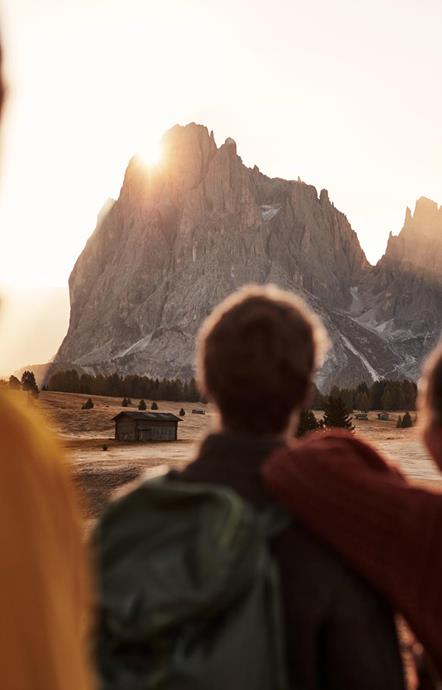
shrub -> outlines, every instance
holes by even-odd
[[[302,410],[300,416],[298,428],[296,434],[298,438],[302,437],[311,432],[317,430],[321,428],[321,424],[316,420],[314,413],[310,410]]]
[[[344,402],[341,397],[335,397],[331,395],[327,400],[324,406],[324,416],[321,424],[326,428],[343,428],[354,432],[354,427],[352,423],[352,419]]]
[[[407,410],[402,419],[402,428],[409,428],[413,426],[411,416]]]
[[[21,387],[23,391],[29,391],[34,397],[38,397],[39,393],[39,389],[36,383],[35,377],[33,371],[25,371],[22,376],[21,381]]]
[[[22,389],[21,388],[21,384],[17,377],[16,377],[13,375],[11,375],[9,379],[9,388],[16,390]]]

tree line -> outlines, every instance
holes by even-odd
[[[93,375],[84,373],[80,374],[75,370],[65,370],[53,373],[44,389],[48,390],[106,396],[193,402],[201,401],[201,397],[194,379],[184,382],[179,379],[161,379],[135,375],[128,375],[123,377],[116,373],[106,376],[101,374]],[[370,385],[361,383],[352,388],[340,388],[334,385],[329,394],[322,394],[314,384],[311,408],[316,411],[324,410],[330,397],[342,400],[348,412],[355,410],[366,412],[373,410],[398,411],[408,410],[412,411],[416,410],[417,387],[416,383],[407,379],[399,380],[382,379]],[[32,371],[25,371],[19,381],[14,375],[9,378],[9,388],[22,388],[37,396],[39,391]]]
[[[328,396],[322,394],[315,385],[312,409],[317,410],[324,410],[328,398],[331,397],[336,399],[340,398],[349,412],[356,410],[363,412],[374,410],[399,411],[416,409],[417,387],[416,383],[407,379],[397,380],[385,379],[373,382],[370,386],[363,382],[352,388],[339,388],[334,385]]]
[[[101,374],[93,375],[84,373],[80,374],[75,370],[67,370],[54,373],[45,387],[49,390],[97,395],[130,397],[163,400],[196,402],[202,400],[194,379],[184,382],[179,379],[161,379],[135,375],[128,375],[123,377],[116,373],[106,376]],[[323,395],[315,385],[313,389],[313,402],[311,406],[313,410],[324,410],[329,397],[342,399],[347,411],[359,410],[365,412],[373,410],[398,411],[416,409],[417,386],[414,382],[406,379],[396,380],[383,379],[375,382],[369,386],[363,382],[352,388],[340,388],[334,385],[328,395]]]
[[[8,383],[9,388],[13,390],[21,390],[25,391],[29,393],[35,397],[38,397],[39,393],[39,389],[35,379],[34,372],[27,370],[25,370],[22,375],[21,380],[19,380],[16,376],[12,375],[10,377]]]
[[[94,375],[83,373],[80,376],[76,370],[58,371],[51,376],[45,389],[55,391],[128,398],[194,402],[202,401],[194,379],[184,382],[179,379],[154,379],[146,376],[130,375],[123,377],[116,373],[106,376],[100,374]]]

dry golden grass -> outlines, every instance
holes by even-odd
[[[170,468],[180,469],[196,455],[198,444],[207,432],[214,419],[210,406],[192,403],[158,402],[159,411],[178,414],[182,406],[186,413],[178,427],[178,441],[158,443],[131,443],[115,441],[113,417],[122,411],[136,411],[139,400],[132,399],[133,406],[126,408],[122,407],[120,398],[93,396],[94,409],[82,410],[81,406],[88,396],[76,394],[48,392],[41,392],[40,404],[54,430],[61,440],[71,460],[76,478],[82,488],[85,498],[87,516],[97,515],[115,489],[146,471],[160,465],[166,465]],[[201,408],[207,411],[205,415],[191,415],[192,408]],[[149,410],[151,401],[146,401]]]
[[[90,410],[82,410],[81,406],[88,396],[68,393],[42,392],[39,403],[66,449],[85,499],[87,516],[96,516],[117,488],[134,479],[147,470],[163,465],[179,470],[196,455],[199,443],[216,421],[214,413],[209,405],[190,403],[159,402],[159,411],[177,414],[182,406],[187,413],[179,424],[178,442],[148,443],[127,443],[115,441],[112,418],[122,410],[137,410],[138,400],[132,399],[133,407],[121,408],[121,399],[102,396],[92,396],[95,407]],[[374,413],[369,413],[369,421],[355,421],[356,430],[387,455],[414,481],[437,488],[441,481],[440,475],[431,462],[419,439],[419,430],[415,427],[408,429],[395,429],[397,414],[393,414],[390,421],[379,421]],[[205,409],[206,415],[192,415],[191,410],[196,407]],[[103,444],[109,448],[104,452]],[[150,401],[146,401],[150,409]]]

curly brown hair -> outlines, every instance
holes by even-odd
[[[423,376],[423,402],[426,410],[430,415],[432,420],[438,425],[442,425],[442,346],[438,346],[430,355],[425,364]]]
[[[251,285],[238,290],[217,306],[201,327],[197,341],[197,378],[200,389],[208,399],[214,401],[219,409],[224,427],[229,430],[265,435],[281,433],[287,429],[293,412],[303,405],[310,389],[312,376],[324,353],[327,337],[322,324],[301,299],[272,285],[264,286]]]

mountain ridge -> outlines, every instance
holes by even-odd
[[[437,264],[442,251],[442,209],[424,196],[418,200],[414,214],[407,208],[405,224],[398,236],[390,235],[385,254],[374,267],[369,264],[349,219],[330,202],[328,192],[299,181],[267,177],[256,167],[246,168],[238,154],[235,141],[229,138],[219,147],[205,126],[193,124],[177,125],[163,135],[163,164],[147,169],[136,156],[128,164],[119,197],[102,212],[95,229],[75,265],[70,278],[71,314],[69,329],[56,357],[55,368],[72,366],[92,372],[144,373],[149,375],[188,378],[192,375],[194,339],[201,321],[225,295],[246,282],[273,282],[297,292],[322,316],[334,345],[319,376],[319,384],[325,389],[336,383],[343,385],[384,376],[416,375],[424,354],[439,336],[442,320],[442,286]]]

